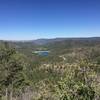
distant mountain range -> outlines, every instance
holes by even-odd
[[[33,51],[37,50],[41,50],[42,48],[42,50],[46,49],[44,50],[48,50],[52,51],[53,54],[57,54],[57,53],[59,54],[63,52],[65,52],[70,49],[74,50],[72,49],[75,48],[84,48],[99,47],[100,49],[100,37],[92,37],[90,38],[62,38],[46,39],[39,39],[35,40],[23,41],[5,41],[1,40],[0,43],[2,46],[2,43],[6,42],[12,47],[16,48],[16,50],[20,51],[20,52],[31,56]]]
[[[42,45],[43,45],[51,43],[59,42],[66,41],[100,41],[100,37],[91,37],[87,38],[60,38],[46,39],[42,39],[32,40],[18,41],[6,41],[8,42],[17,44],[21,43],[22,44],[26,43],[27,44]],[[2,39],[1,41],[3,41]]]
[[[41,39],[33,40],[32,42],[36,43],[34,44],[42,45],[50,43],[63,41],[70,40],[74,41],[77,40],[82,40],[86,41],[87,40],[91,40],[100,41],[100,37],[93,37],[89,38],[61,38],[47,39]]]

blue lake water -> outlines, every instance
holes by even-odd
[[[33,52],[41,56],[48,56],[49,55],[49,51],[37,51]]]

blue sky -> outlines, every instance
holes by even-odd
[[[30,40],[40,38],[46,38],[65,37],[95,37],[100,36],[100,0],[0,0],[0,39],[11,40]]]

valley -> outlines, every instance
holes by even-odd
[[[100,45],[100,38],[75,38],[71,39],[63,38],[65,39],[60,39],[42,40],[43,42],[37,40],[33,41],[18,42],[8,41],[0,41],[0,92],[0,96],[2,100],[78,100],[90,100],[99,100],[100,98]]]

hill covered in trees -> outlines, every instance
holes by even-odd
[[[42,39],[30,41],[18,41],[20,42],[12,41],[0,41],[0,100],[100,100],[100,38],[59,38],[55,39]],[[48,56],[42,56],[31,53],[37,50],[49,50],[50,52]]]

